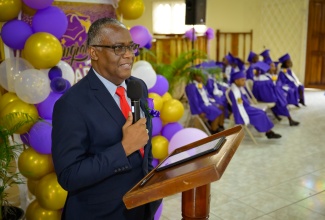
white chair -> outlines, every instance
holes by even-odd
[[[248,125],[241,125],[243,126],[245,130],[248,134],[254,143],[257,145],[257,143],[254,137],[247,126]],[[228,88],[225,93],[227,100],[231,107],[232,105],[232,103],[230,98],[229,97],[229,93],[231,89],[229,88]],[[229,118],[231,124],[234,125],[236,124],[232,113]]]

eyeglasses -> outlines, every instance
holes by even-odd
[[[113,49],[115,54],[119,56],[121,56],[125,54],[126,53],[126,49],[127,49],[134,54],[138,52],[139,46],[139,44],[132,44],[127,46],[117,45],[110,46],[106,45],[92,45],[90,46],[97,47],[109,48]]]

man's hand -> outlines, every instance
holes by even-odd
[[[130,111],[127,119],[126,122],[122,128],[123,133],[122,144],[124,149],[127,156],[138,150],[146,145],[149,139],[148,131],[146,127],[146,118],[140,118],[136,123],[132,124],[133,118],[132,114]]]

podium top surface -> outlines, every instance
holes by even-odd
[[[244,132],[242,126],[237,126],[232,128],[210,136],[184,146],[173,151],[169,156],[179,153],[205,143],[222,136],[226,136],[226,141],[220,149],[216,151],[185,162],[158,172],[154,169],[128,192],[124,195],[123,200],[128,209],[136,207],[177,193],[182,192],[201,186],[211,183],[220,179],[230,161],[244,136]],[[142,186],[140,185],[142,181],[152,175],[154,175]]]

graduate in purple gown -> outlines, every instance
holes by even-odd
[[[279,73],[278,80],[282,85],[282,87],[287,93],[287,99],[289,104],[297,105],[295,106],[299,107],[299,103],[305,106],[304,91],[304,87],[292,70],[292,63],[290,55],[288,53],[279,58],[279,62],[281,62],[281,69]]]
[[[262,62],[257,62],[254,66],[257,70],[259,74],[254,75],[254,82],[253,86],[252,91],[255,97],[258,101],[267,102],[274,102],[275,106],[271,108],[272,112],[279,121],[282,119],[278,116],[284,116],[288,118],[289,124],[291,126],[295,126],[299,125],[299,122],[293,120],[290,115],[289,111],[287,107],[287,103],[284,91],[282,89],[279,85],[276,80],[277,79],[276,72],[276,65],[273,61],[269,64]]]
[[[229,53],[225,56],[224,57],[222,61],[224,66],[223,73],[223,81],[228,84],[229,84],[230,78],[230,74],[233,72],[234,58],[231,53]]]
[[[263,60],[262,61],[268,64],[269,64],[273,61],[272,60],[270,56],[270,51],[271,50],[267,49],[260,53],[260,54],[263,58]]]
[[[243,71],[232,73],[231,78],[231,89],[229,93],[229,97],[232,103],[232,110],[236,124],[246,124],[244,125],[250,124],[254,126],[257,131],[261,132],[265,132],[267,139],[277,138],[281,138],[281,135],[276,133],[271,130],[274,126],[272,122],[264,111],[258,108],[251,106],[246,96],[240,91],[244,88],[246,77]]]
[[[188,100],[192,116],[193,115],[198,115],[203,118],[207,119],[210,125],[211,129],[211,134],[213,134],[224,130],[224,115],[222,110],[222,106],[217,104],[213,98],[209,94],[205,86],[201,75],[195,73],[192,77],[193,82],[188,84],[185,88],[185,90]]]
[[[247,70],[246,71],[246,78],[252,80],[253,80],[255,74],[254,71],[254,67],[253,69],[252,65],[259,61],[259,57],[258,54],[255,53],[251,51],[250,52],[248,56],[247,60],[250,64]]]

